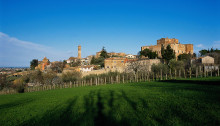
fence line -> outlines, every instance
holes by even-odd
[[[202,69],[201,66],[193,69],[192,68],[186,69],[181,70],[180,68],[179,70],[173,69],[175,70],[169,69],[168,71],[164,71],[161,69],[160,71],[156,72],[137,72],[136,74],[124,73],[119,74],[105,77],[98,77],[100,76],[85,79],[79,80],[72,82],[65,83],[58,85],[49,85],[33,86],[25,87],[24,92],[32,92],[48,90],[53,90],[57,89],[70,88],[74,87],[74,88],[78,87],[91,86],[95,86],[107,84],[123,83],[144,82],[156,81],[161,80],[167,80],[181,78],[190,78],[194,77],[197,78],[210,77],[219,76],[219,68],[217,69],[209,69],[211,70]],[[18,92],[15,89],[11,88],[6,88],[2,90],[1,89],[0,94],[13,94]]]

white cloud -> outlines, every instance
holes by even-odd
[[[204,44],[199,44],[197,45],[196,46],[196,47],[201,48],[205,47],[202,45]]]
[[[63,52],[52,48],[47,46],[42,45],[31,42],[20,40],[16,38],[10,36],[4,33],[0,32],[0,66],[29,66],[29,62],[33,59],[35,58],[41,60],[45,56],[47,57],[52,61],[58,60],[57,61],[65,59],[69,56],[67,52]]]

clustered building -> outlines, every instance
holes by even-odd
[[[117,71],[121,72],[125,70],[127,66],[133,63],[135,63],[144,64],[148,66],[147,69],[150,70],[152,64],[156,64],[161,63],[161,59],[149,59],[145,57],[140,59],[135,55],[130,54],[126,54],[122,52],[118,53],[114,52],[106,53],[111,57],[104,60],[104,69],[100,69],[103,71]],[[193,44],[180,44],[179,40],[174,38],[171,39],[167,38],[162,38],[158,40],[157,41],[157,45],[143,46],[142,45],[141,50],[148,49],[156,52],[157,53],[159,58],[161,58],[161,49],[162,45],[165,49],[169,44],[171,47],[174,51],[176,55],[177,56],[184,53],[189,54],[193,54]],[[70,58],[66,60],[67,64],[65,70],[74,70],[87,73],[96,69],[99,68],[97,65],[92,65],[90,64],[92,57],[99,58],[102,51],[96,52],[96,55],[92,55],[85,58],[81,58],[81,47],[79,44],[78,49],[78,57],[70,57]],[[44,70],[49,64],[50,66],[50,62],[46,57],[41,61],[40,61],[38,66],[36,67],[40,69],[40,70]],[[77,66],[72,66],[72,64],[77,62],[81,63]]]
[[[177,56],[184,53],[188,54],[190,54],[188,53],[193,54],[193,44],[180,44],[178,39],[173,38],[173,39],[166,38],[162,38],[158,40],[157,41],[157,45],[146,46],[142,46],[141,49],[141,50],[148,49],[149,49],[156,52],[159,55],[157,56],[161,58],[161,47],[163,46],[165,49],[169,44],[174,51],[177,58]]]

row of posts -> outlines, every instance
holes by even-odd
[[[206,77],[219,76],[219,69],[213,71],[212,69],[208,71],[203,71],[200,66],[199,68],[196,68],[195,73],[192,74],[192,70],[191,67],[188,71],[186,70],[171,70],[170,68],[169,72],[165,73],[164,74],[162,68],[160,71],[156,72],[147,72],[143,73],[137,72],[137,73],[133,75],[125,74],[113,76],[103,77],[97,77],[84,80],[77,81],[66,83],[65,83],[58,85],[49,85],[35,86],[27,87],[24,92],[33,92],[37,91],[50,90],[66,88],[78,87],[89,86],[95,86],[108,84],[121,83],[143,82],[149,81],[160,80],[164,80],[182,78],[188,78],[197,77],[195,78],[202,77]],[[3,92],[0,92],[0,94],[12,94],[17,92],[13,89],[8,89]],[[182,75],[183,73],[183,77]]]

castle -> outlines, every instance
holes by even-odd
[[[142,52],[145,49],[149,49],[156,52],[160,58],[162,57],[161,54],[161,48],[163,45],[166,50],[167,45],[170,45],[173,50],[174,50],[176,57],[179,55],[184,53],[189,54],[193,54],[193,44],[180,44],[178,40],[178,39],[173,38],[173,39],[166,38],[162,38],[158,40],[157,41],[157,45],[146,46],[142,46],[141,49]]]

